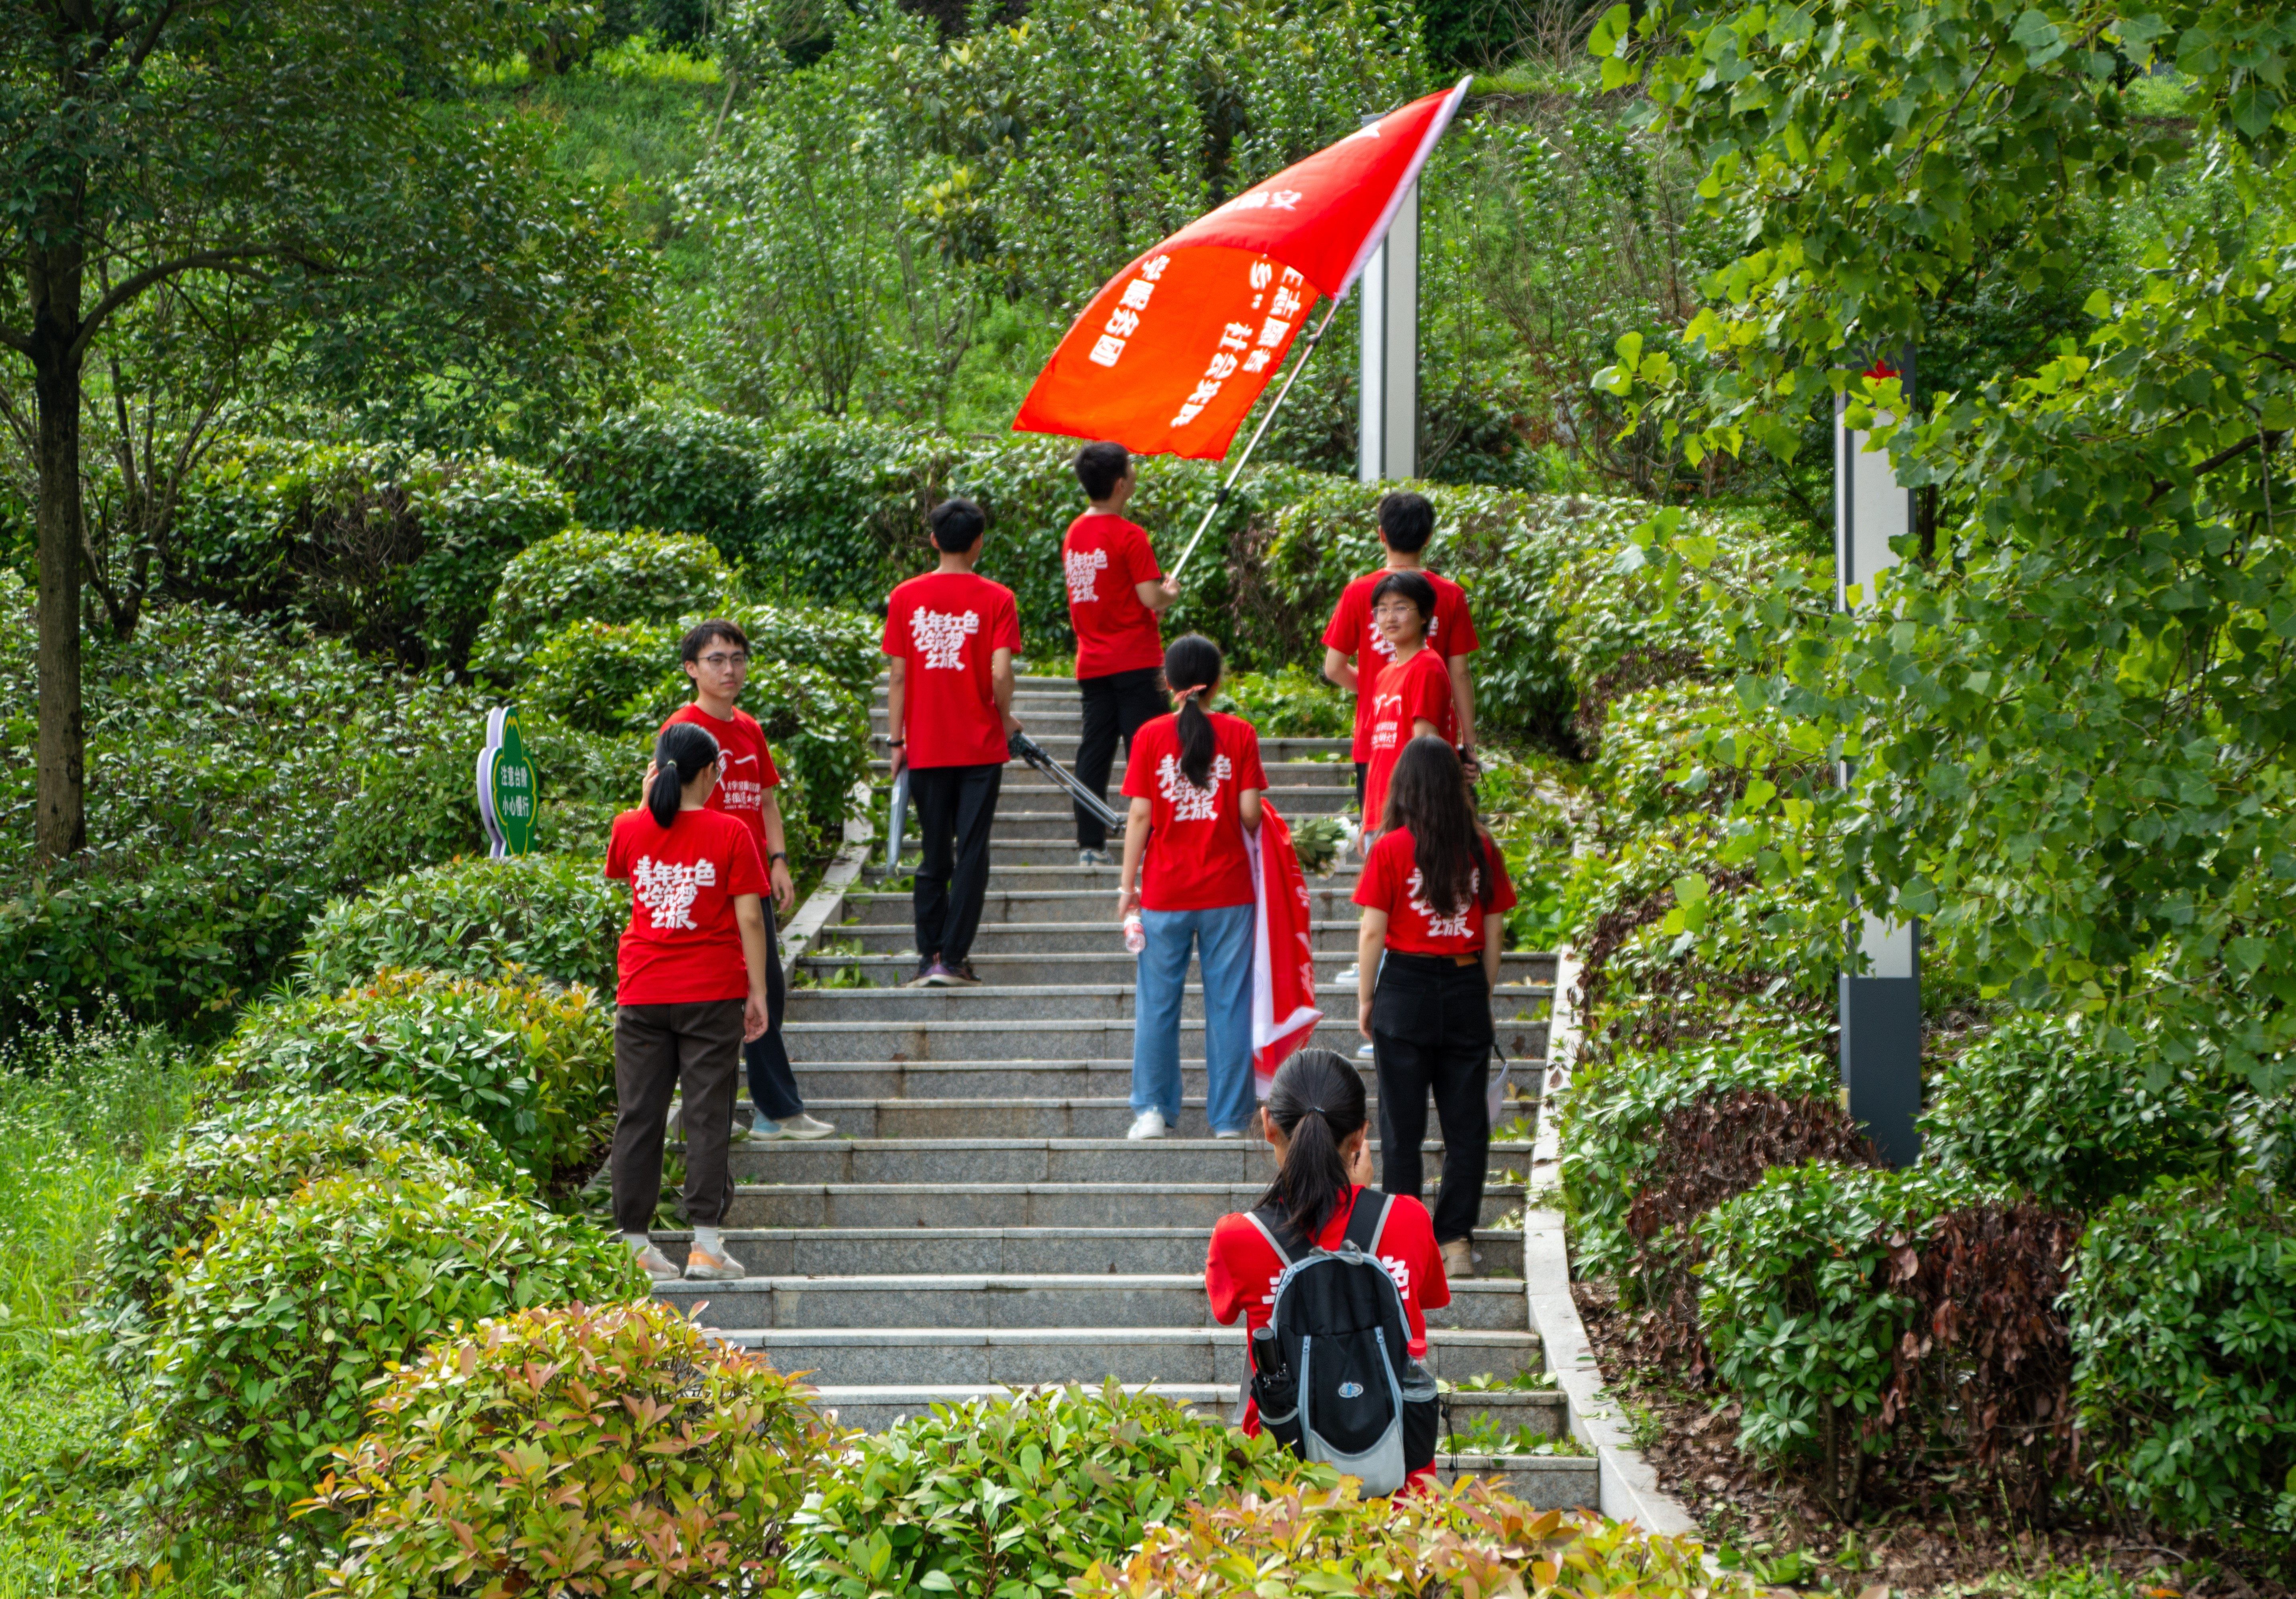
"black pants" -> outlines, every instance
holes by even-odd
[[[952,965],[967,959],[980,921],[989,871],[989,840],[1004,768],[1001,764],[910,769],[910,802],[920,829],[921,857],[914,877],[913,906],[917,953]]]
[[[1490,1133],[1487,1097],[1493,1030],[1488,988],[1480,962],[1458,966],[1448,958],[1388,952],[1377,977],[1372,1017],[1382,1147],[1382,1187],[1388,1193],[1419,1197],[1428,1101],[1431,1090],[1444,1144],[1440,1190],[1432,1216],[1438,1242],[1471,1237],[1480,1213],[1488,1160]]]
[[[619,1006],[613,1037],[619,1109],[609,1164],[616,1226],[626,1234],[647,1231],[659,1204],[668,1109],[672,1096],[682,1093],[686,1171],[683,1195],[690,1219],[699,1226],[720,1226],[732,1189],[727,1168],[731,1116],[742,1061],[742,1000]]]
[[[804,1106],[781,1033],[785,1006],[786,982],[778,946],[777,923],[771,895],[762,897],[767,949],[768,1031],[743,1047],[751,1100],[759,1114],[776,1123],[803,1112]]]
[[[1083,707],[1081,733],[1073,773],[1083,785],[1105,801],[1112,762],[1120,736],[1128,758],[1130,739],[1139,727],[1167,710],[1159,668],[1141,668],[1078,680]],[[1106,846],[1108,833],[1100,820],[1079,804],[1074,808],[1079,849],[1100,849]]]

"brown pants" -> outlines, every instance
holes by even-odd
[[[697,1226],[722,1226],[731,1192],[727,1160],[731,1119],[742,1059],[743,1004],[742,1000],[619,1006],[614,1035],[619,1111],[610,1164],[616,1226],[626,1234],[647,1231],[659,1204],[667,1115],[670,1100],[682,1087],[685,1166],[684,1198],[689,1218]]]

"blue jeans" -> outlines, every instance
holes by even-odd
[[[1256,919],[1255,905],[1248,904],[1191,911],[1142,911],[1146,946],[1138,955],[1131,1107],[1136,1114],[1152,1109],[1161,1112],[1168,1125],[1177,1125],[1181,1108],[1180,1023],[1192,941],[1201,964],[1205,998],[1209,1121],[1215,1132],[1247,1129],[1255,1109],[1250,1028],[1251,974]]]

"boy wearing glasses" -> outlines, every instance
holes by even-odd
[[[680,644],[684,668],[694,685],[695,699],[668,718],[663,727],[684,722],[699,726],[718,739],[723,773],[705,808],[726,813],[748,826],[768,870],[771,894],[764,907],[767,943],[768,1029],[744,1047],[752,1101],[762,1119],[751,1128],[750,1137],[813,1139],[832,1135],[833,1126],[806,1114],[781,1035],[786,987],[777,946],[776,909],[786,913],[795,898],[777,796],[778,775],[759,724],[735,703],[746,682],[750,646],[744,632],[731,620],[711,619],[689,630]]]

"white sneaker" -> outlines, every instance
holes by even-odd
[[[833,1125],[801,1112],[776,1123],[760,1117],[753,1136],[761,1139],[780,1139],[811,1140],[832,1136],[836,1130]]]
[[[655,1245],[650,1242],[641,1250],[634,1249],[633,1253],[640,1266],[652,1280],[658,1282],[677,1280],[681,1275],[681,1267],[668,1259]]]
[[[683,1276],[689,1281],[738,1281],[746,1275],[746,1267],[727,1251],[713,1255],[696,1244],[690,1249]]]
[[[1352,964],[1337,974],[1333,980],[1337,984],[1343,986],[1356,985],[1359,980],[1359,964]]]
[[[1243,1138],[1242,1130],[1234,1129],[1216,1130],[1212,1136],[1216,1140],[1233,1140]]]
[[[1111,865],[1111,858],[1106,850],[1086,849],[1079,851],[1078,863],[1079,866],[1096,867],[1106,866]]]
[[[1126,1136],[1128,1140],[1144,1140],[1165,1137],[1168,1133],[1168,1125],[1160,1111],[1152,1109],[1140,1112]]]
[[[1371,1043],[1367,1042],[1358,1046],[1356,1053],[1357,1059],[1369,1060],[1376,1058],[1374,1046]]]

